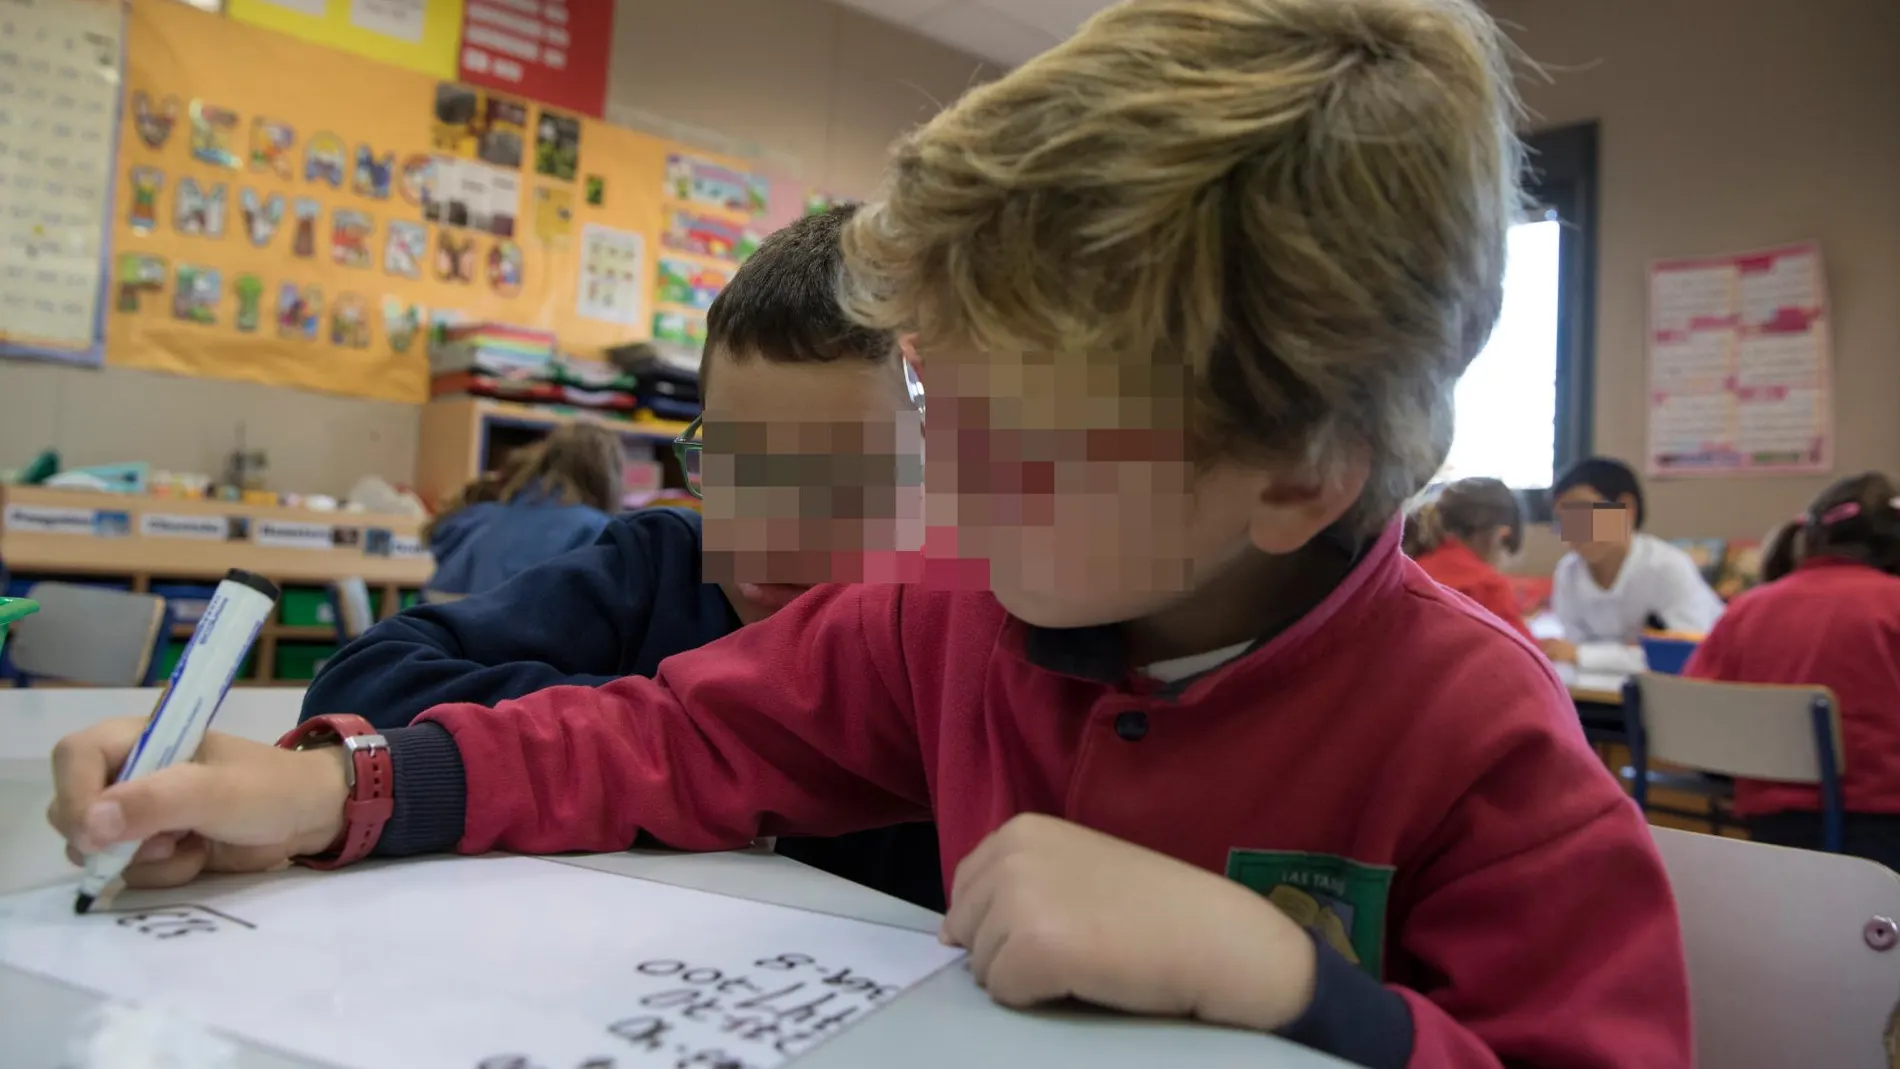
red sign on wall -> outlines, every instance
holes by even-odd
[[[613,22],[614,0],[465,0],[460,61],[460,80],[467,84],[528,98],[564,110],[601,118],[604,112]]]

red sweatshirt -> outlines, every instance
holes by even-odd
[[[1844,757],[1843,792],[1847,810],[1864,813],[1900,813],[1900,578],[1861,564],[1830,558],[1807,560],[1792,574],[1742,595],[1732,602],[1685,667],[1684,675],[1727,682],[1820,685],[1830,688],[1838,699]],[[1751,816],[1790,810],[1819,810],[1819,791],[1812,786],[1737,779],[1733,806],[1738,815]]]
[[[1440,546],[1416,558],[1416,563],[1435,581],[1475,602],[1528,639],[1532,637],[1518,607],[1516,596],[1507,578],[1463,543],[1448,537]]]
[[[825,835],[936,816],[946,874],[988,834],[1019,812],[1051,813],[1242,881],[1319,933],[1320,970],[1313,1008],[1288,1034],[1369,1066],[1578,1069],[1689,1067],[1692,1061],[1685,964],[1670,889],[1642,818],[1584,741],[1570,700],[1539,653],[1499,621],[1434,583],[1399,552],[1395,524],[1325,602],[1288,629],[1205,675],[1164,687],[1127,670],[1112,627],[1053,632],[1021,624],[987,594],[892,586],[821,587],[764,622],[662,664],[656,677],[552,689],[495,707],[442,705],[392,733],[396,809],[378,852],[622,850],[642,835],[691,851],[735,848],[762,834]]]

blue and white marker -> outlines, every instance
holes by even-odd
[[[252,573],[233,569],[221,581],[191,637],[151,717],[115,782],[127,782],[194,758],[211,721],[279,598],[279,589],[271,582]],[[129,865],[142,843],[125,841],[88,856],[74,912],[84,914]]]

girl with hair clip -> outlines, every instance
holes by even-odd
[[[618,436],[592,424],[576,423],[559,427],[541,441],[513,452],[499,470],[475,479],[449,501],[422,532],[437,566],[425,589],[433,595],[460,596],[484,592],[525,569],[594,542],[608,523],[622,496],[624,457]]]
[[[1516,595],[1498,566],[1521,549],[1523,518],[1518,498],[1503,482],[1490,478],[1467,478],[1427,491],[1406,517],[1402,548],[1434,581],[1472,600],[1528,639],[1532,637],[1518,609]]]
[[[1716,681],[1829,687],[1838,700],[1842,737],[1846,851],[1900,871],[1900,490],[1883,474],[1867,473],[1840,480],[1821,494],[1801,517],[1784,529],[1765,557],[1764,579],[1772,580],[1736,599],[1692,657],[1683,674]],[[1752,838],[1779,845],[1816,849],[1823,840],[1816,787],[1737,779],[1734,810],[1749,821]]]

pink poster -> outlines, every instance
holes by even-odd
[[[1664,261],[1653,265],[1650,274],[1648,472],[1656,476],[1702,476],[1825,472],[1831,467],[1831,414],[1829,312],[1818,245],[1807,243],[1733,255]]]

